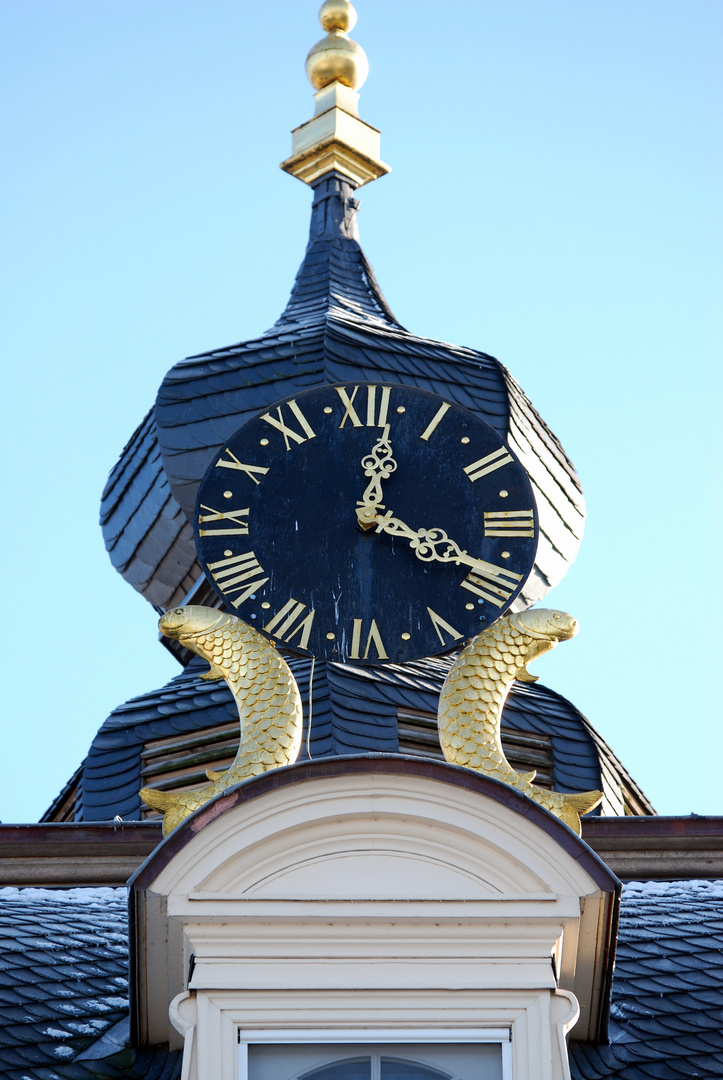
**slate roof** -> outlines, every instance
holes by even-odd
[[[155,433],[155,421],[151,410],[132,436],[110,474],[102,496],[100,521],[106,547],[114,568],[155,607],[166,609],[180,603],[201,572],[196,556],[191,526],[171,493],[163,468]]]
[[[159,608],[173,606],[200,575],[184,515],[192,515],[197,487],[214,453],[245,420],[284,397],[315,385],[370,380],[407,384],[434,391],[478,414],[509,442],[526,468],[535,489],[541,528],[536,568],[516,606],[522,608],[540,599],[561,578],[574,558],[582,536],[584,504],[580,485],[570,460],[505,367],[486,353],[415,336],[401,327],[392,314],[358,242],[352,185],[331,173],[315,189],[309,245],[285,311],[273,327],[257,339],[191,357],[172,368],[161,385],[156,404],[127,445],[110,476],[102,497],[101,522],[110,558],[123,577]]]
[[[199,677],[209,666],[196,657],[185,671],[160,689],[137,697],[115,709],[96,735],[82,768],[74,817],[76,821],[103,821],[119,815],[125,820],[140,819],[142,812],[138,792],[142,786],[142,754],[148,742],[188,732],[203,731],[238,721],[238,713],[230,691],[224,682],[205,682]],[[440,689],[454,656],[421,659],[415,663],[364,668],[316,661],[314,666],[310,750],[312,758],[370,752],[399,753],[398,714],[401,709],[436,715]],[[504,710],[503,727],[550,736],[556,788],[577,792],[599,788],[605,792],[604,814],[624,814],[620,785],[637,791],[647,812],[653,811],[622,766],[576,708],[562,696],[543,686],[518,683],[513,687]],[[301,691],[306,725],[308,720],[310,660],[297,656],[287,656]],[[306,757],[307,731],[303,733],[301,758]]]
[[[691,882],[633,882],[624,886],[610,1019],[610,1045],[598,1047],[575,1045],[571,1047],[572,1080],[689,1080],[693,1077],[723,1078],[723,881],[695,881]]]
[[[128,985],[127,906],[125,889],[86,889],[56,890],[6,888],[0,890],[0,1075],[11,1080],[52,1080],[56,1077],[81,1077],[98,1075],[92,1062],[78,1063],[70,1073],[65,1068],[120,1023],[124,1025],[127,1014]]]
[[[112,1047],[107,1031],[127,1017],[127,918],[125,890],[95,889],[52,890],[4,889],[0,891],[0,933],[3,939],[3,1002],[0,1013],[0,1075],[8,1080],[91,1080],[96,1077],[176,1080],[180,1075],[180,1054],[162,1048],[139,1050]],[[634,883],[623,886],[618,952],[613,983],[609,1046],[570,1045],[572,1080],[688,1080],[692,1077],[723,1078],[723,883],[714,881]]]

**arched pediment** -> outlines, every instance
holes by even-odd
[[[554,896],[547,883],[518,858],[503,852],[495,842],[449,823],[419,816],[410,805],[405,816],[400,808],[370,814],[343,804],[360,801],[353,796],[337,793],[327,817],[300,825],[290,825],[230,855],[199,882],[190,895],[214,893],[219,896],[271,900],[489,900],[523,894]]]
[[[321,769],[309,763],[250,780],[196,814],[170,836],[141,873],[150,885],[153,860],[160,864],[151,888],[161,894],[233,900],[449,900],[554,899],[561,896],[581,896],[597,891],[596,877],[609,873],[566,827],[508,787],[461,770],[435,763],[402,762],[397,770],[374,768],[375,763],[387,765],[389,758],[339,759],[339,767]]]

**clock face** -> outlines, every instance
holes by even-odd
[[[210,466],[199,489],[194,524],[197,550],[208,580],[230,610],[285,648],[337,661],[357,663],[403,662],[457,648],[504,613],[519,593],[533,566],[537,543],[537,512],[527,473],[495,431],[469,411],[431,393],[406,386],[364,383],[355,385],[329,385],[302,392],[270,408],[241,426]]]

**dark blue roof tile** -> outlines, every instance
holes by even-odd
[[[125,889],[91,889],[52,890],[0,889],[0,925],[3,931],[3,966],[6,979],[12,982],[13,990],[0,996],[0,1055],[2,1075],[10,1080],[48,1077],[68,1059],[74,1058],[127,1013],[127,909]]]
[[[695,882],[631,883],[624,887],[618,947],[610,1013],[610,1045],[597,1047],[571,1045],[572,1080],[591,1080],[598,1077],[613,1080],[643,1080],[648,1077],[685,1080],[693,1076],[723,1078],[723,958],[718,929],[723,911],[723,882]]]

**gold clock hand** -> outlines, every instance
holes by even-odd
[[[394,517],[392,510],[383,515],[376,514],[373,523],[377,526],[376,531],[404,537],[410,541],[410,545],[416,556],[422,561],[433,561],[448,562],[457,565],[464,564],[485,575],[492,575],[496,578],[502,573],[519,580],[518,576],[490,563],[470,555],[448,536],[445,530],[438,528],[414,530],[400,519]]]
[[[382,481],[387,479],[397,468],[397,464],[392,455],[392,448],[389,436],[390,425],[386,424],[380,437],[372,449],[371,453],[360,461],[365,474],[370,480],[361,500],[357,502],[357,514],[359,525],[366,531],[370,530],[376,523],[377,510],[385,508],[382,502]]]

